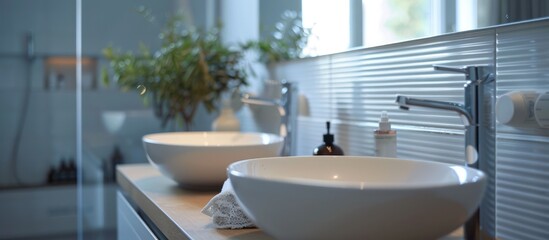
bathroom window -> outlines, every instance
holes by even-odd
[[[361,45],[367,47],[375,46],[452,32],[470,30],[478,27],[478,19],[471,16],[477,16],[478,0],[348,0],[344,1],[338,0],[302,0],[303,22],[304,26],[312,29],[312,34],[305,52],[313,56],[337,52]],[[356,35],[360,35],[358,43],[352,43],[357,41]]]
[[[440,16],[439,11],[434,9],[440,1],[426,0],[365,0],[363,3],[363,46],[374,46],[432,35],[440,33]]]
[[[302,0],[302,8],[303,26],[312,29],[308,44],[305,50],[305,54],[313,56],[327,54],[335,52],[347,50],[350,45],[350,0]]]

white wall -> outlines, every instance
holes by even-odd
[[[41,91],[41,86],[42,58],[38,58],[33,61],[26,60],[24,56],[25,51],[24,36],[27,31],[32,31],[35,39],[35,50],[37,55],[51,54],[60,55],[67,55],[74,51],[74,33],[75,26],[74,3],[70,1],[59,1],[57,5],[46,1],[22,1],[0,1],[0,37],[0,95],[2,99],[0,103],[2,138],[0,149],[0,185],[7,185],[15,183],[9,161],[17,126],[20,121],[20,115],[23,103],[24,90],[29,80],[33,88],[29,98],[29,105],[27,118],[22,136],[19,158],[21,175],[31,176],[23,182],[28,183],[36,183],[43,180],[45,176],[45,171],[52,160],[52,153],[50,145],[51,133],[52,110],[50,94]]]
[[[221,11],[220,16],[224,27],[222,31],[223,42],[229,44],[235,44],[249,40],[255,40],[259,39],[259,0],[225,0],[220,2],[221,6],[220,7]]]

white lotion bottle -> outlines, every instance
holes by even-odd
[[[222,108],[219,116],[212,124],[212,130],[215,131],[240,131],[240,125],[239,120],[235,115],[229,100],[228,99],[224,99],[222,103],[223,103],[223,107]]]
[[[391,129],[391,123],[389,122],[389,118],[387,113],[388,112],[384,111],[381,113],[381,117],[379,121],[379,128],[374,131],[375,147],[375,155],[381,157],[390,157],[397,158],[397,140],[396,131]]]

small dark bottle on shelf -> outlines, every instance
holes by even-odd
[[[78,182],[77,181],[77,169],[76,164],[74,158],[70,158],[68,164],[68,181],[74,183]]]
[[[344,153],[342,149],[338,146],[334,144],[334,135],[330,133],[330,123],[328,120],[326,123],[327,133],[323,135],[323,138],[324,144],[321,145],[314,149],[313,154],[314,155],[344,155]]]
[[[70,176],[69,175],[69,168],[67,164],[65,159],[63,157],[62,159],[59,167],[58,174],[58,181],[64,183],[68,181]]]
[[[57,181],[56,176],[57,178],[56,174],[57,176],[56,169],[54,167],[50,167],[50,168],[47,175],[47,183],[50,184],[55,183]]]

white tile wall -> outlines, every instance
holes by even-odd
[[[549,239],[549,129],[531,128],[513,128],[498,123],[496,136],[497,182],[496,188],[497,194],[497,233],[503,239]],[[497,95],[500,96],[511,91],[522,90],[533,90],[545,92],[549,92],[549,20],[497,28]]]

